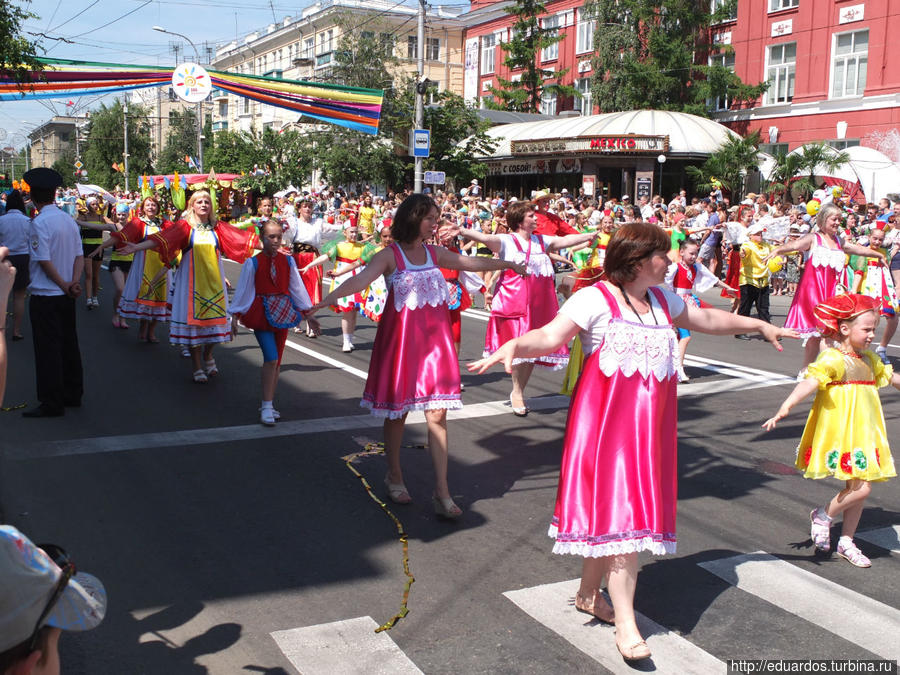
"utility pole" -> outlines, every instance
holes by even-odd
[[[425,44],[425,0],[419,0],[419,8],[417,18],[417,49],[418,73],[416,90],[415,113],[415,129],[421,129],[424,124],[424,89],[422,85],[424,78]],[[423,157],[416,157],[414,172],[414,192],[421,193],[423,189]]]
[[[125,177],[124,181],[126,194],[129,190],[129,164],[128,159],[129,155],[128,148],[128,102],[126,97],[124,104],[124,169]]]

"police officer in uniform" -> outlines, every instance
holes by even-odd
[[[24,417],[52,417],[64,415],[65,407],[80,407],[83,390],[82,365],[76,330],[75,300],[82,292],[80,282],[84,261],[79,229],[73,218],[55,205],[55,191],[63,183],[60,174],[50,168],[34,168],[22,176],[31,189],[31,198],[40,213],[32,220],[30,232],[30,299],[29,312],[32,328],[39,407],[23,412]]]

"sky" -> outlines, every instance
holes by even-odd
[[[24,31],[44,36],[25,35],[43,47],[42,56],[143,65],[175,65],[171,42],[181,43],[190,58],[194,50],[180,38],[152,30],[155,25],[187,35],[202,50],[206,41],[212,46],[225,43],[286,17],[297,15],[314,0],[290,3],[282,0],[235,0],[34,0],[27,4],[22,0],[0,0],[12,2],[40,17],[27,21]],[[85,96],[42,101],[0,101],[0,146],[23,147],[29,130],[49,120],[54,115],[81,114],[102,102],[98,97]],[[74,100],[75,106],[67,108],[65,103]]]

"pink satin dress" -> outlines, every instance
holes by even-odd
[[[839,249],[830,249],[822,244],[822,235],[817,232],[815,241],[810,250],[810,254],[801,277],[785,322],[784,327],[795,329],[803,339],[821,336],[821,326],[812,313],[816,305],[836,294],[838,283],[846,287],[848,283],[846,271],[846,256],[842,249],[842,242],[835,236],[834,241]]]
[[[434,262],[436,258],[433,247],[425,245],[427,260],[424,266],[412,266],[396,243],[391,246],[397,267],[387,280],[389,288],[385,308],[378,326],[361,406],[369,409],[374,416],[396,419],[413,410],[458,409],[462,407],[458,360],[452,336],[448,304],[449,297],[445,278]]]
[[[612,313],[602,344],[587,358],[572,396],[566,429],[558,494],[549,533],[555,540],[553,553],[600,557],[625,554],[647,550],[655,554],[676,553],[677,450],[677,340],[662,291],[650,288],[664,312],[665,322],[658,325],[646,325],[623,320],[617,301],[601,281],[598,285]]]
[[[489,356],[510,340],[522,336],[530,330],[542,327],[555,318],[559,308],[555,286],[555,275],[552,262],[545,251],[543,237],[532,235],[526,252],[516,235],[503,235],[511,239],[517,250],[512,261],[526,264],[530,274],[524,278],[511,270],[505,270],[495,289],[491,312],[485,337],[484,357]],[[536,358],[515,358],[512,365],[529,362],[557,370],[568,365],[569,353],[568,345],[563,345],[553,353]],[[507,305],[519,307],[524,304],[523,311],[506,312]],[[520,298],[522,294],[528,300],[522,303]]]

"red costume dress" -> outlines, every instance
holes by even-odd
[[[458,409],[462,407],[458,361],[450,329],[447,284],[435,263],[434,247],[426,245],[426,264],[419,266],[412,266],[396,243],[391,246],[397,267],[387,280],[389,288],[386,306],[377,330],[361,405],[369,409],[374,416],[396,419],[413,410]]]
[[[185,220],[180,220],[172,226],[147,237],[157,243],[157,251],[164,262],[170,266],[181,252],[182,258],[175,275],[170,324],[170,343],[190,346],[231,341],[231,319],[228,313],[228,300],[225,285],[225,278],[221,260],[223,254],[231,260],[242,263],[259,247],[259,239],[255,232],[242,230],[221,221],[212,226],[193,226]]]
[[[458,344],[461,340],[461,313],[472,305],[472,299],[466,287],[460,280],[460,270],[441,268],[441,273],[446,281],[449,296],[448,305],[450,311],[451,329],[454,341]],[[460,249],[456,246],[447,246],[448,250],[461,255]]]
[[[168,298],[168,289],[169,273],[165,273],[153,284],[154,279],[165,266],[158,253],[154,250],[138,251],[134,256],[117,310],[120,315],[126,318],[154,321],[169,321],[171,313]],[[134,218],[128,222],[122,230],[110,233],[110,238],[116,241],[116,248],[128,243],[136,244],[141,242],[151,235],[171,227],[172,223],[166,219],[161,221],[148,218]]]
[[[578,230],[569,225],[565,221],[555,214],[538,210],[535,214],[536,225],[534,233],[536,235],[563,236],[571,234],[579,234]]]

